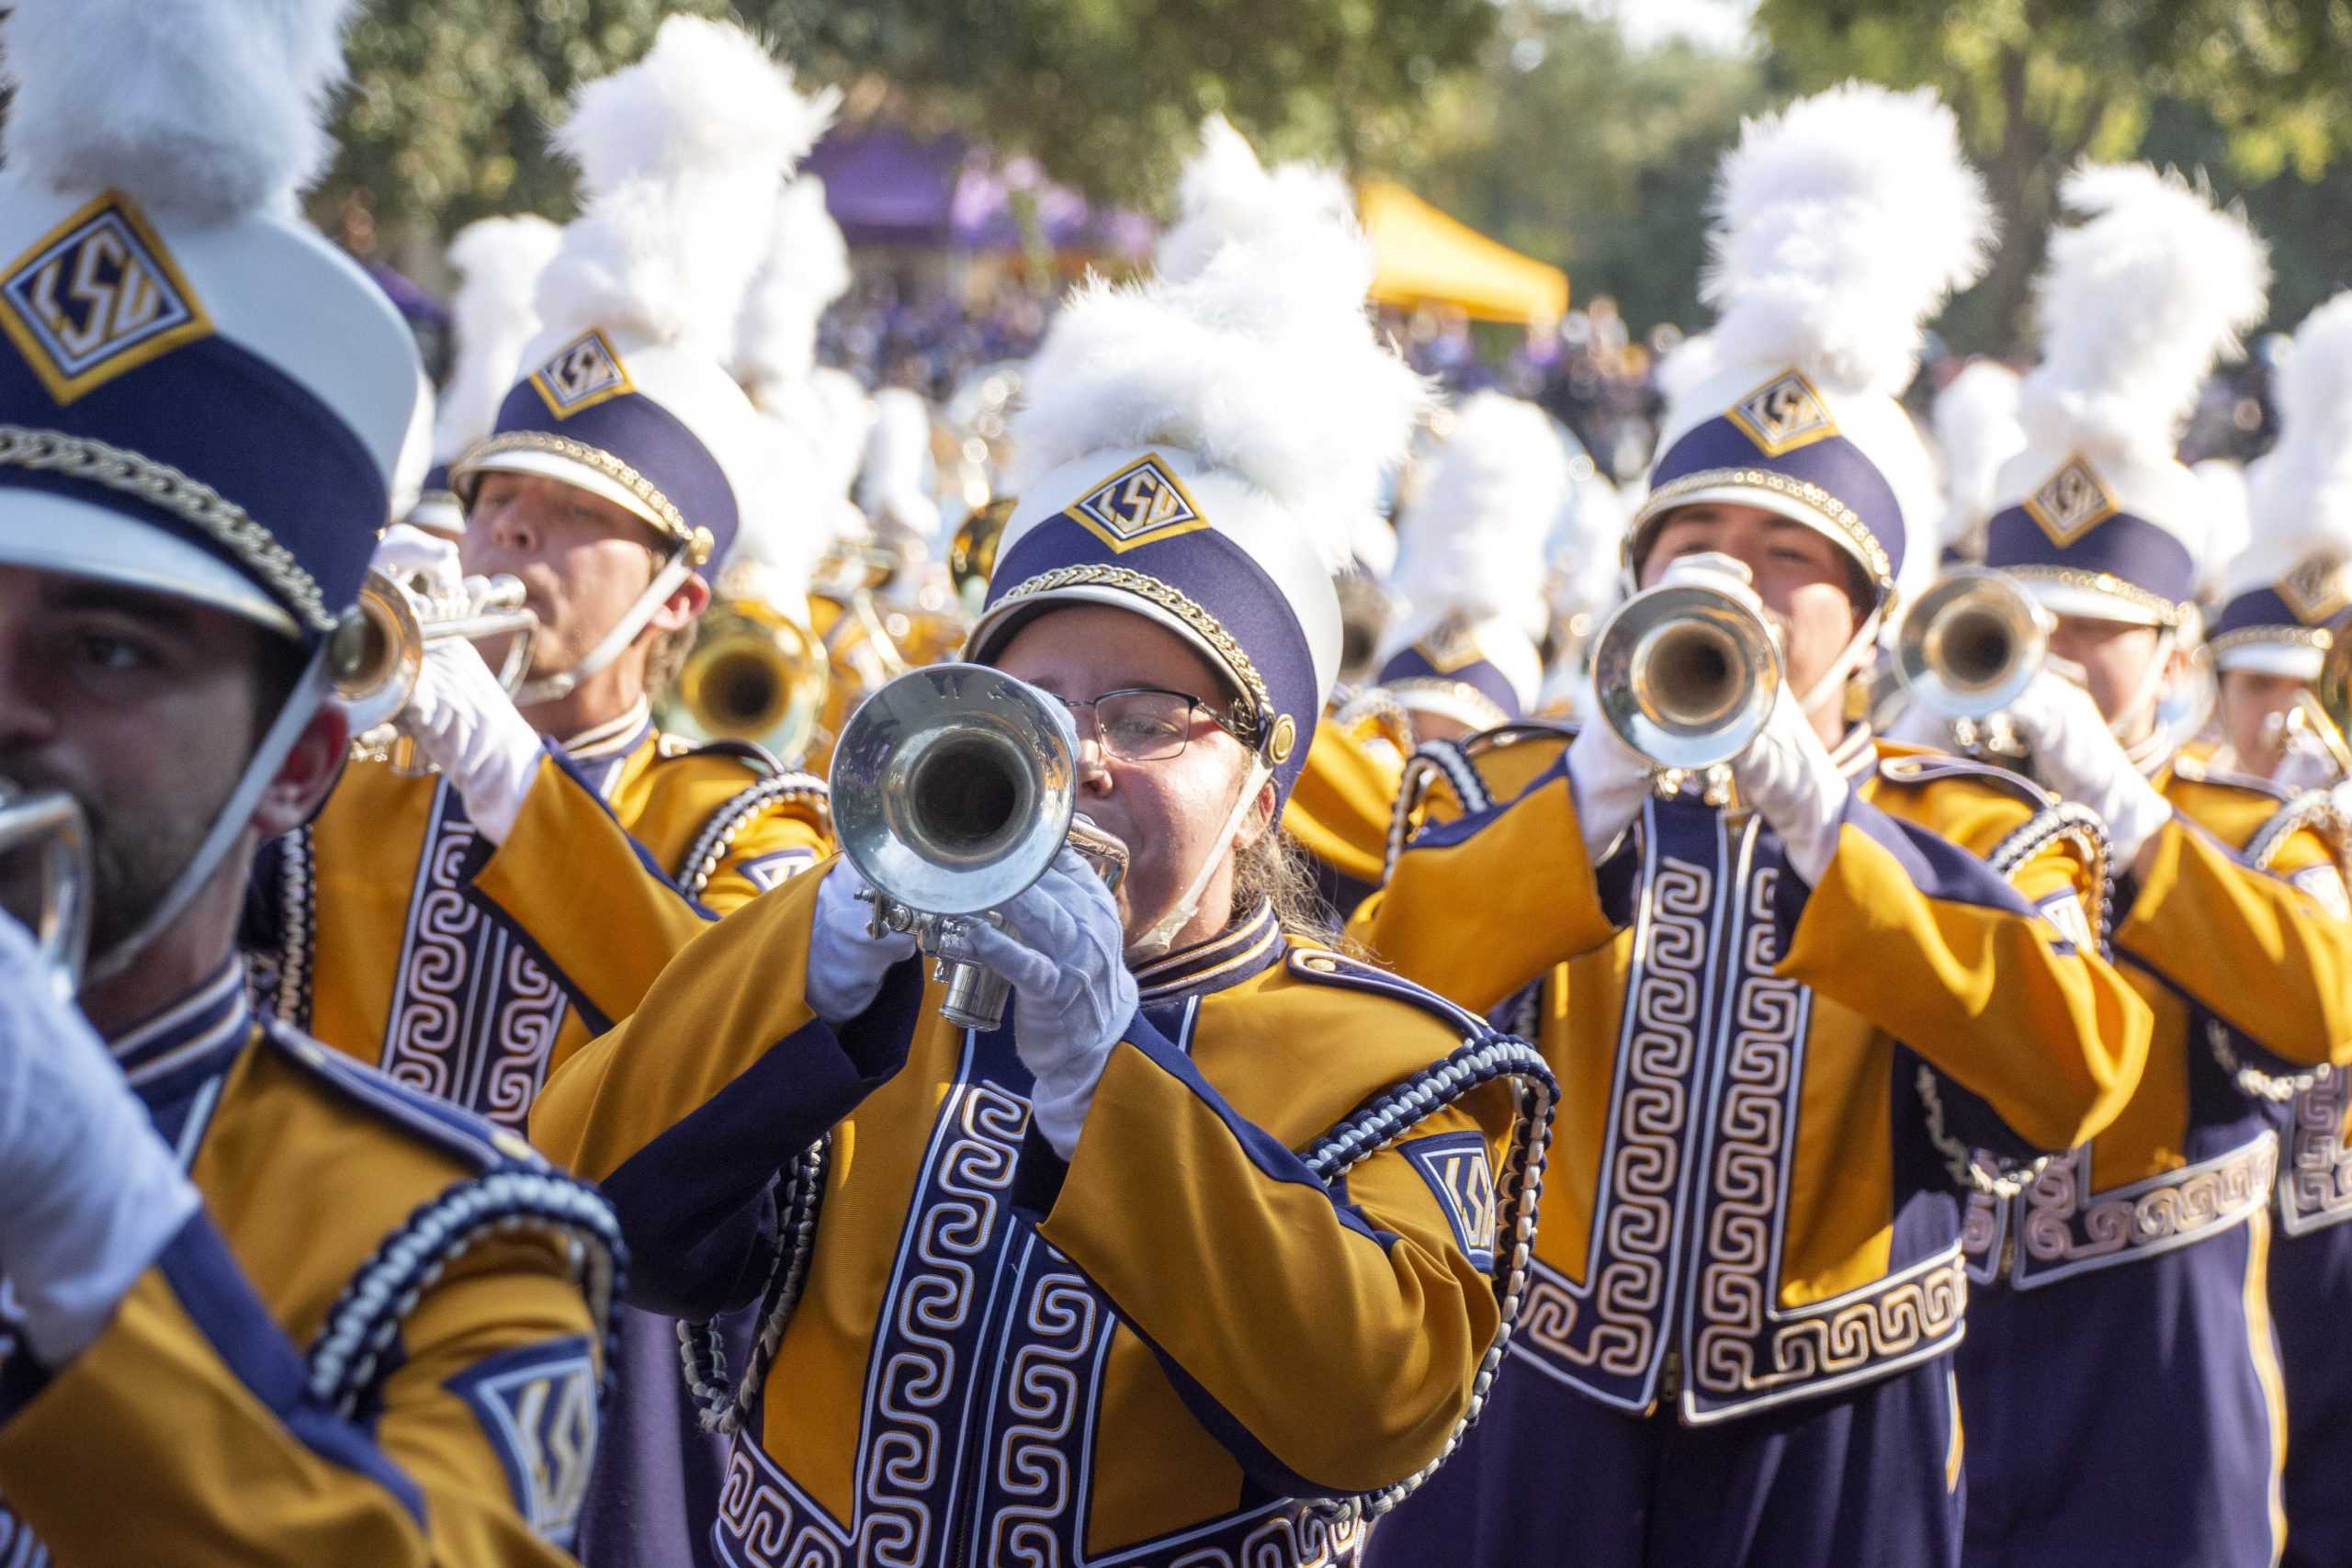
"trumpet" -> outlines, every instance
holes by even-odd
[[[1129,863],[1125,846],[1076,810],[1076,728],[1060,701],[988,666],[952,663],[915,669],[868,696],[845,725],[832,756],[830,783],[836,830],[843,854],[870,885],[871,930],[911,932],[947,990],[940,1012],[956,1026],[985,1031],[999,1027],[1009,995],[1009,983],[977,963],[951,955],[973,921],[1001,922],[994,911],[1036,882],[1067,841],[1079,849],[1115,894]]]
[[[1897,632],[1894,663],[1896,680],[1922,709],[1951,726],[1956,746],[1971,753],[2020,758],[2024,751],[2002,716],[2028,689],[2045,664],[2055,620],[2042,605],[2006,575],[1983,568],[1955,568],[1928,590],[1907,611]]]
[[[501,684],[511,695],[527,671],[537,619],[525,605],[525,586],[512,576],[466,579],[461,597],[431,595],[419,581],[403,581],[381,571],[370,570],[361,588],[357,613],[336,634],[334,690],[364,750],[379,750],[383,738],[375,735],[407,708],[421,675],[425,653],[430,644],[453,637],[474,640],[512,634],[513,639],[499,673]]]
[[[89,938],[91,873],[86,824],[77,802],[61,791],[28,792],[0,780],[0,903],[32,933],[43,974],[58,1000],[71,1002],[78,994]]]
[[[1700,581],[1665,582],[1633,596],[1617,608],[1593,639],[1592,673],[1600,716],[1628,746],[1667,771],[1699,771],[1724,763],[1746,749],[1769,719],[1783,676],[1778,649],[1771,628],[1737,597]],[[1746,568],[1728,557],[1707,555],[1691,560],[1745,581]]]
[[[970,512],[956,529],[948,547],[947,563],[956,595],[968,615],[977,615],[982,604],[1001,538],[1016,505],[1015,497],[999,496]]]
[[[695,644],[680,670],[671,719],[678,728],[707,739],[754,741],[788,764],[807,754],[824,708],[830,682],[830,661],[816,637],[784,612],[760,598],[735,598],[715,606],[703,617]]]

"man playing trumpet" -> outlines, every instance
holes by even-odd
[[[1845,684],[1873,648],[1906,544],[1903,500],[1922,457],[1893,394],[1911,378],[1922,319],[1979,266],[1986,220],[1949,113],[1930,97],[1849,85],[1749,127],[1724,168],[1711,297],[1723,317],[1679,368],[1665,447],[1625,547],[1638,593],[1600,634],[1593,664],[1601,716],[1573,735],[1438,753],[1431,818],[1350,927],[1383,958],[1469,1007],[1529,1018],[1564,1089],[1560,1136],[1517,1367],[1459,1457],[1374,1536],[1375,1562],[1774,1564],[1954,1564],[1960,1550],[1962,1436],[1951,1375],[1968,1298],[1961,1246],[1964,1194],[2005,1174],[1982,1144],[2014,1160],[2073,1145],[2113,1118],[2142,1069],[2149,1012],[2095,948],[2102,875],[2095,834],[2033,788],[1991,769],[1881,745],[1844,718]]]

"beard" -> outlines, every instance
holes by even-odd
[[[134,807],[118,805],[86,784],[62,778],[24,755],[0,754],[0,776],[26,795],[56,792],[74,799],[84,816],[88,853],[90,919],[89,953],[94,960],[132,936],[195,854],[210,826],[209,815],[191,821],[186,806],[173,800],[142,799]],[[0,875],[9,911],[25,919],[38,917],[40,878],[29,850],[12,851]]]

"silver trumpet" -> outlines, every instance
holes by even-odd
[[[525,605],[526,588],[511,575],[467,578],[462,594],[455,597],[432,595],[420,580],[405,581],[371,570],[362,585],[357,613],[339,629],[334,651],[334,694],[348,714],[359,752],[381,755],[395,740],[388,728],[413,699],[429,645],[450,637],[475,640],[510,635],[514,637],[498,673],[501,686],[512,695],[527,671],[537,617]]]
[[[910,671],[873,692],[848,719],[832,756],[830,781],[834,824],[842,852],[871,886],[872,930],[910,932],[947,988],[940,1013],[957,1026],[987,1031],[1000,1025],[1010,990],[1002,976],[954,953],[972,922],[1001,923],[995,912],[1041,877],[1066,841],[1077,847],[1115,894],[1128,866],[1127,848],[1076,810],[1077,734],[1068,708],[1057,699],[988,666],[950,662]]]
[[[91,875],[86,824],[78,804],[61,791],[28,792],[0,780],[0,903],[32,933],[45,975],[57,999],[70,1003],[78,994],[89,935]]]
[[[1898,680],[1922,709],[1951,725],[1955,743],[1964,751],[2019,757],[2023,750],[2002,716],[2028,689],[2045,664],[2054,621],[2049,612],[2006,574],[1985,569],[1959,567],[1942,577],[1910,606],[1897,632],[1894,665]]]
[[[1600,716],[1627,745],[1668,772],[1705,770],[1727,762],[1746,749],[1770,718],[1783,674],[1773,630],[1737,597],[1699,582],[1667,582],[1635,594],[1617,608],[1593,638],[1592,676]],[[1747,569],[1726,556],[1691,558],[1744,580]]]

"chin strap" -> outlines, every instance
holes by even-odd
[[[1272,771],[1262,760],[1254,753],[1240,792],[1216,840],[1216,849],[1204,860],[1182,896],[1160,919],[1126,946],[1125,956],[1130,965],[1155,960],[1169,952],[1177,932],[1193,918],[1210,879],[1230,853],[1231,840]],[[1267,831],[1276,830],[1271,822]]]
[[[216,871],[238,836],[246,829],[261,792],[271,783],[326,696],[329,687],[327,666],[329,641],[322,640],[311,654],[295,685],[259,743],[198,847],[139,926],[88,963],[83,983],[85,987],[118,976],[178,918]]]
[[[1797,697],[1799,708],[1810,719],[1824,703],[1834,698],[1842,700],[1845,689],[1869,653],[1875,649],[1882,618],[1882,608],[1874,607],[1863,619],[1839,654],[1808,689]]]
[[[660,607],[694,570],[685,546],[675,548],[647,586],[600,641],[570,670],[525,681],[514,694],[516,706],[526,708],[568,697],[584,681],[605,670],[629,646]]]

